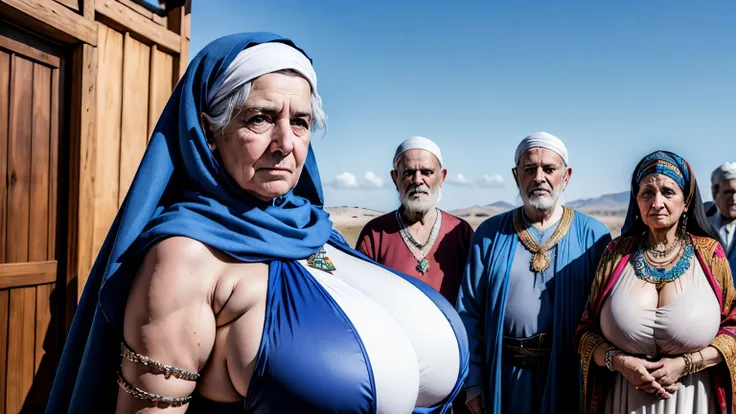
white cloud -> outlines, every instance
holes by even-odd
[[[384,188],[384,180],[371,171],[364,173],[363,179],[359,182],[358,178],[353,174],[349,172],[343,172],[339,174],[332,180],[327,183],[328,186],[337,189],[365,189],[370,190]]]
[[[447,183],[455,186],[464,187],[471,187],[475,184],[462,174],[460,173],[459,173],[455,175],[448,177],[446,180]]]
[[[354,188],[358,188],[358,182],[356,176],[348,172],[344,172],[337,175],[335,179],[329,182],[328,185],[334,188],[341,189]]]
[[[504,188],[504,181],[503,177],[499,174],[495,174],[493,175],[483,175],[481,179],[479,179],[477,183],[480,187],[485,188]]]
[[[370,171],[365,173],[363,187],[373,189],[382,188],[384,183],[382,179],[372,172]]]

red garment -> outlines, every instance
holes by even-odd
[[[422,280],[439,292],[452,304],[456,303],[457,297],[467,255],[474,231],[470,225],[465,221],[440,210],[442,217],[442,221],[438,235],[426,258],[429,262],[429,268],[427,273],[421,274],[416,270],[417,261],[403,241],[400,233],[395,211],[376,218],[367,223],[362,230],[357,242],[356,249],[378,262],[393,269]]]

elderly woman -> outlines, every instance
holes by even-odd
[[[182,413],[187,411],[201,413],[245,412],[250,413],[442,413],[448,410],[466,374],[468,361],[466,335],[453,307],[427,285],[383,268],[348,247],[324,213],[319,175],[310,144],[311,129],[324,127],[325,119],[310,59],[290,41],[270,33],[235,34],[215,41],[200,51],[175,89],[158,124],[129,193],[115,221],[87,283],[59,367],[48,408],[48,413]]]
[[[645,157],[637,166],[632,178],[630,207],[622,235],[611,243],[601,260],[591,291],[589,301],[576,335],[576,344],[581,355],[586,413],[638,414],[661,413],[734,413],[736,401],[731,395],[736,373],[736,312],[734,308],[735,293],[731,274],[721,245],[711,236],[694,175],[688,163],[672,152],[658,151]]]

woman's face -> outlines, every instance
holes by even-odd
[[[277,73],[269,73],[254,80],[248,98],[239,113],[221,130],[213,133],[214,146],[218,150],[225,168],[242,189],[264,201],[269,201],[290,191],[297,183],[306,159],[311,136],[310,129],[312,122],[311,90],[308,81],[299,76]]]
[[[646,176],[642,179],[636,199],[643,222],[652,230],[667,230],[677,225],[686,208],[683,192],[674,180],[662,174],[654,173]]]

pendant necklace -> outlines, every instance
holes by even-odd
[[[425,258],[431,249],[438,235],[440,227],[441,227],[442,215],[440,211],[436,209],[436,218],[427,240],[424,244],[419,243],[411,234],[408,226],[404,221],[398,209],[396,212],[396,218],[399,225],[399,231],[405,245],[417,261],[415,268],[420,274],[424,274],[428,272],[429,268],[429,261]]]
[[[324,271],[330,273],[336,269],[332,261],[326,255],[326,251],[323,245],[317,252],[307,258],[307,265],[313,268]]]
[[[571,226],[574,215],[574,211],[563,206],[563,215],[557,227],[549,239],[544,243],[539,245],[526,226],[523,216],[522,208],[517,209],[514,214],[514,227],[519,239],[523,244],[533,255],[530,264],[530,269],[537,273],[543,272],[551,266],[551,259],[550,250],[562,240],[567,234]]]

